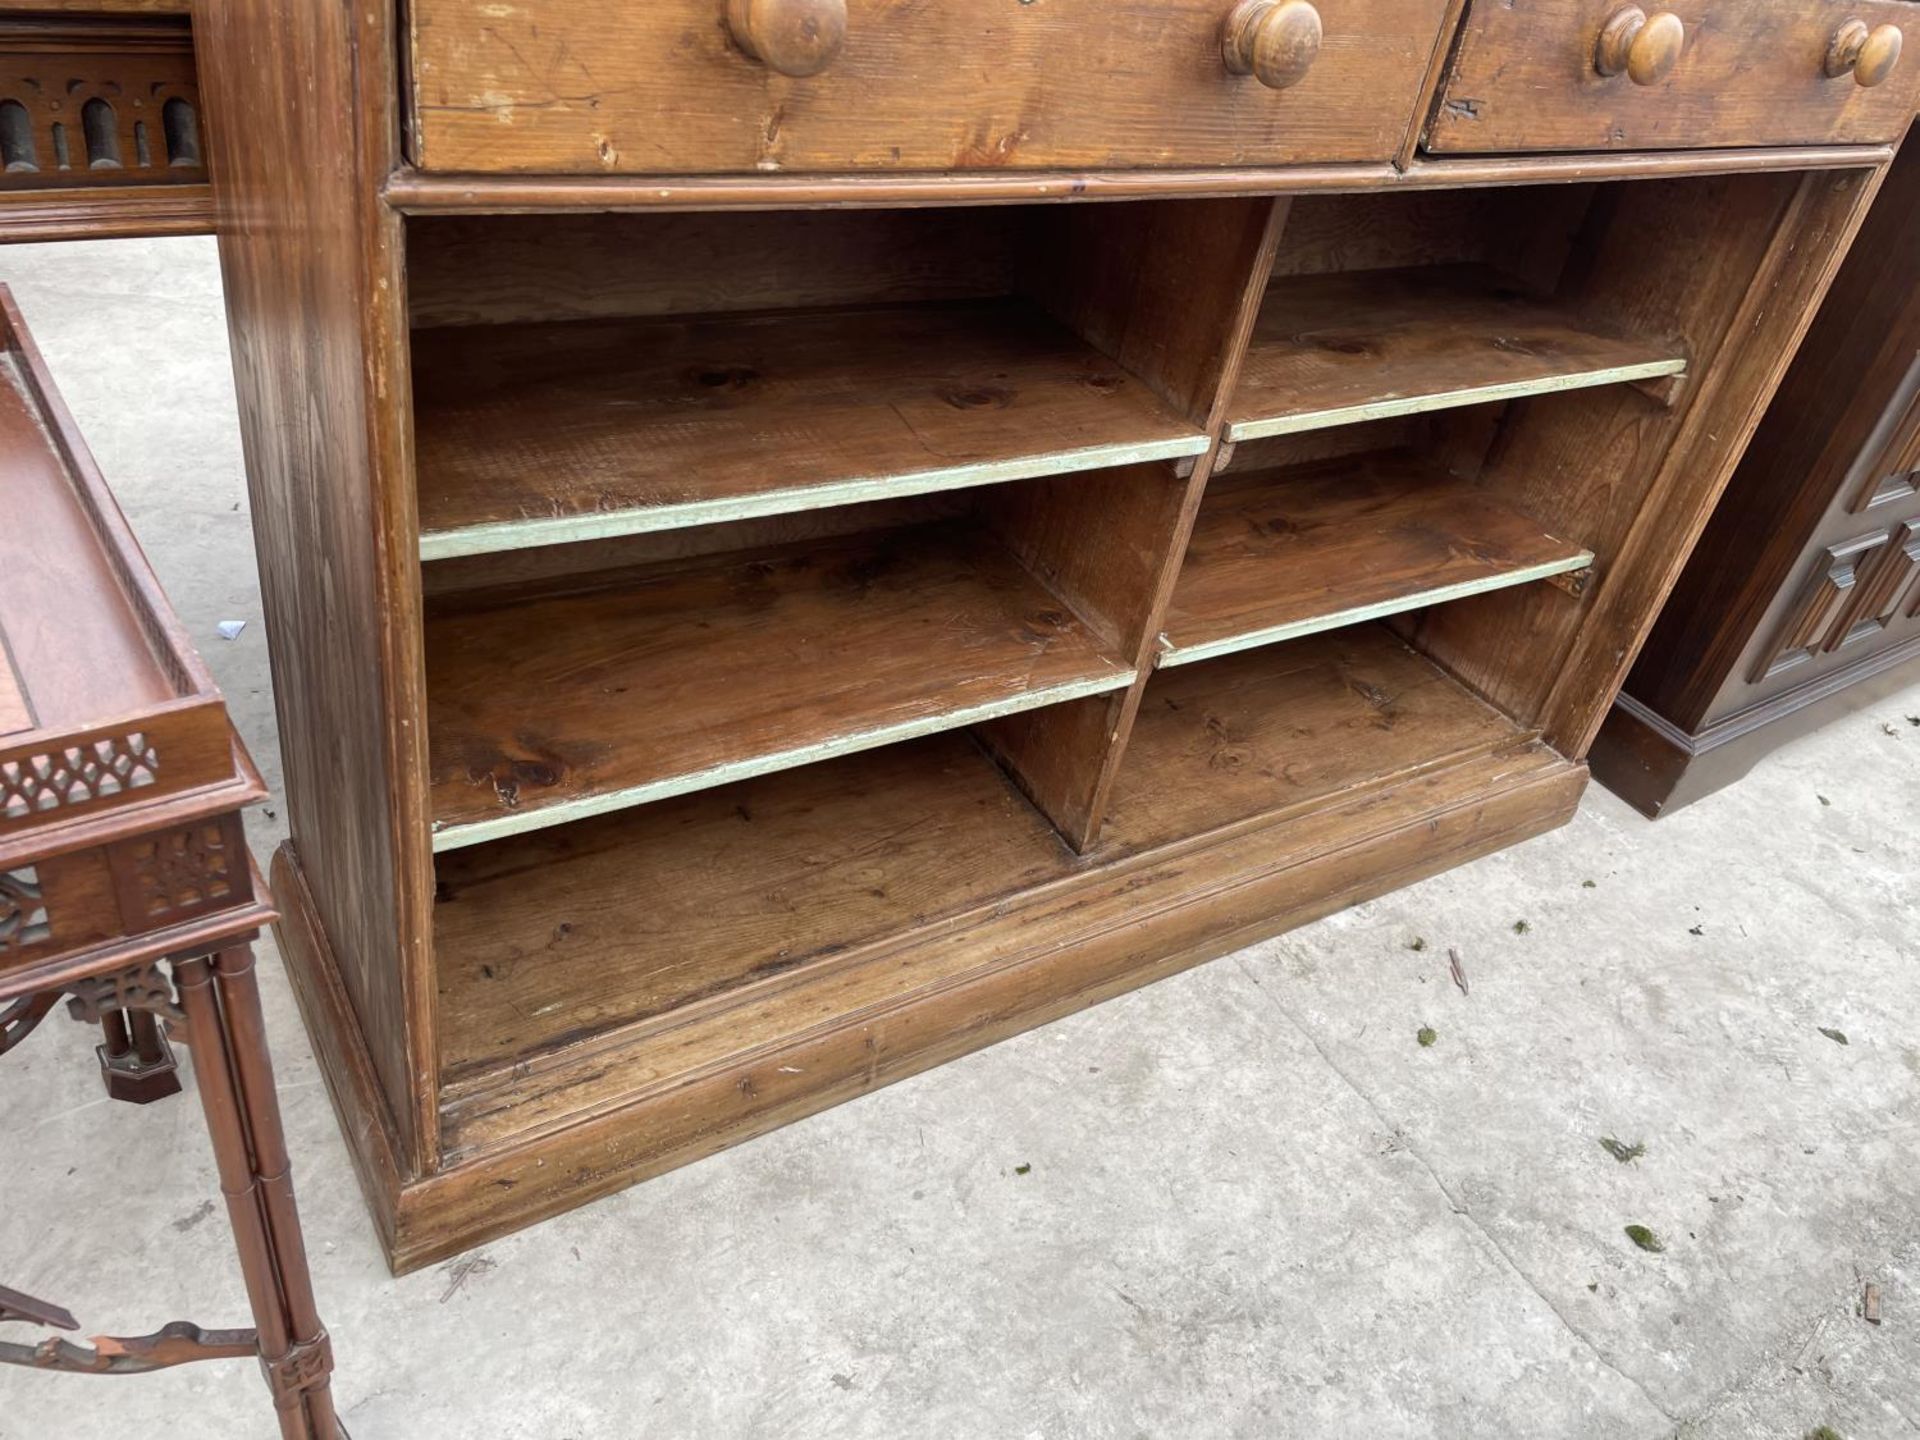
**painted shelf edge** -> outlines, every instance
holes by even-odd
[[[1203,433],[1148,444],[1095,446],[973,466],[940,467],[898,476],[849,479],[728,499],[670,504],[627,510],[421,531],[420,558],[425,562],[604,539],[991,485],[1140,463],[1193,458],[1205,453],[1212,441]]]
[[[431,847],[435,853],[506,838],[675,796],[987,721],[1031,710],[1131,688],[1139,672],[1130,668],[1092,678],[1043,687],[999,700],[904,722],[841,735],[825,741],[669,777],[642,785],[604,792],[488,820],[453,824],[435,821]]]
[[[1685,358],[1672,358],[1626,366],[1551,376],[1531,381],[1520,381],[1412,395],[1387,396],[1365,404],[1231,422],[1224,437],[1230,444],[1375,420],[1429,413],[1441,410],[1614,384],[1645,381],[1683,374],[1688,366]]]
[[[1214,658],[1390,616],[1436,604],[1577,572],[1593,565],[1594,553],[1582,550],[1577,555],[1477,580],[1426,590],[1388,600],[1186,646],[1177,645],[1165,634],[1160,635],[1157,668],[1168,668]]]

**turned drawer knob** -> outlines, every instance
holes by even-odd
[[[1320,14],[1308,0],[1242,0],[1226,19],[1222,35],[1222,48],[1227,70],[1237,75],[1252,74],[1261,84],[1274,89],[1286,89],[1304,78],[1319,54],[1323,35]]]
[[[1613,76],[1624,70],[1635,85],[1646,86],[1657,84],[1671,73],[1679,59],[1685,42],[1685,27],[1676,15],[1664,11],[1649,18],[1639,7],[1627,7],[1615,12],[1602,28],[1595,51],[1594,68],[1603,76]]]
[[[743,51],[780,74],[801,78],[817,74],[830,64],[844,44],[848,25],[846,0],[727,0],[727,22],[734,41]]]
[[[1831,40],[1825,63],[1826,76],[1835,77],[1851,72],[1856,83],[1865,89],[1877,86],[1889,76],[1897,64],[1902,50],[1903,34],[1897,26],[1886,24],[1871,29],[1859,19],[1850,19],[1837,30]]]

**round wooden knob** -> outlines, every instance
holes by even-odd
[[[1227,17],[1222,34],[1223,57],[1230,73],[1254,76],[1261,84],[1274,89],[1285,89],[1303,80],[1319,54],[1323,32],[1320,14],[1308,0],[1242,0]]]
[[[1665,79],[1677,64],[1685,43],[1685,29],[1677,15],[1663,11],[1649,18],[1641,8],[1632,6],[1616,11],[1603,26],[1595,49],[1595,70],[1605,77],[1625,71],[1634,85],[1651,86]]]
[[[811,77],[826,68],[841,50],[848,30],[846,0],[728,0],[727,19],[732,37],[742,50],[778,73],[797,78]]]
[[[1899,61],[1903,42],[1902,32],[1896,25],[1886,24],[1871,29],[1859,19],[1850,19],[1837,30],[1831,40],[1825,63],[1825,72],[1830,78],[1851,73],[1856,83],[1865,89],[1877,86],[1889,76]]]

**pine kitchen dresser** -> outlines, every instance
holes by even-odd
[[[1914,108],[1920,61],[1898,53],[1920,10],[1904,0],[1682,0],[1656,13],[1589,0],[655,0],[614,8],[576,0],[204,0],[195,20],[294,834],[274,865],[284,948],[392,1265],[414,1268],[1157,977],[1563,823],[1582,792],[1593,733],[1872,197]]]

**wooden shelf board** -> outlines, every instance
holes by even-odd
[[[600,579],[599,588],[542,597],[502,596],[431,616],[426,625],[429,744],[435,851],[453,849],[1131,685],[1136,675],[1006,551],[971,527],[930,526],[716,558]]]
[[[567,827],[439,858],[434,952],[440,957],[444,1065],[450,1079],[552,1047],[566,1038],[653,1018],[1057,878],[1073,869],[1072,853],[967,735],[952,731],[865,754],[758,778]]]
[[[1031,305],[995,301],[708,317],[460,327],[416,331],[413,341],[421,555],[429,560],[653,531],[1204,453],[1209,440],[1138,380]]]
[[[1543,532],[1538,524],[1486,491],[1413,454],[1390,452],[1224,479],[1206,495],[1167,617],[1159,666],[1186,664],[1586,568],[1593,553]]]
[[[1020,932],[1020,908],[1062,905],[1104,876],[1162,867],[1178,853],[1259,821],[1295,826],[1309,849],[1337,811],[1417,782],[1445,792],[1442,776],[1479,764],[1471,793],[1504,768],[1518,775],[1549,761],[1522,731],[1381,627],[1370,626],[1153,680],[1134,736],[1141,762],[1123,770],[1108,840],[1091,859],[1075,858],[968,737],[949,733],[440,858],[435,928],[450,1144],[458,1151],[505,1143],[642,1090],[657,1090],[960,981],[998,963],[969,940],[986,917]]]
[[[1116,781],[1098,855],[1125,854],[1181,845],[1254,820],[1273,821],[1340,796],[1527,743],[1536,737],[1472,693],[1384,626],[1368,623],[1242,654],[1155,675],[1146,688],[1124,766]]]
[[[1496,272],[1476,265],[1333,273],[1276,278],[1267,292],[1228,418],[1227,439],[1233,442],[1613,383],[1647,380],[1682,373],[1687,361],[1662,343],[1608,335],[1554,306],[1524,299]]]

